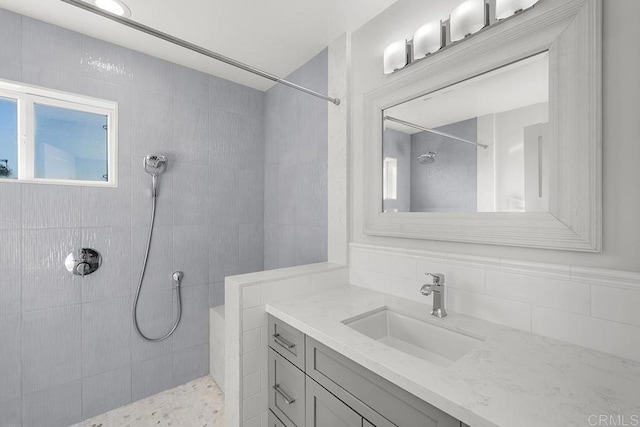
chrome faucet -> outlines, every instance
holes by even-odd
[[[445,275],[441,273],[424,273],[428,276],[433,276],[433,285],[425,284],[421,287],[420,291],[422,295],[427,296],[431,295],[433,292],[433,308],[431,312],[431,315],[441,318],[448,316],[445,309],[444,285],[445,279]]]

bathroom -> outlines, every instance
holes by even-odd
[[[639,3],[634,0],[398,0],[253,3],[72,0],[0,0],[0,344],[0,427],[169,425],[194,426],[581,426],[640,425],[640,280],[639,171],[640,53]],[[508,108],[533,111],[518,131],[533,137],[535,165],[521,154],[529,142],[499,148],[499,136],[508,132],[495,106],[514,93],[525,93],[527,101]],[[472,96],[473,86],[542,69],[540,81],[507,85],[500,96]],[[459,36],[455,28],[477,19],[483,23]],[[467,101],[443,113],[458,92]],[[419,121],[407,111],[417,103],[424,119]],[[39,134],[56,142],[38,145]],[[436,49],[422,42],[436,36]],[[105,3],[120,7],[104,13]]]

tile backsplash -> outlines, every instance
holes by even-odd
[[[432,281],[424,274],[428,272],[445,274],[446,308],[450,311],[463,314],[635,360],[640,360],[640,315],[637,309],[640,305],[640,273],[577,267],[571,265],[532,263],[501,258],[463,256],[451,253],[437,253],[355,244],[350,245],[350,283],[427,304],[432,304],[432,298],[422,296],[419,291],[422,284]]]

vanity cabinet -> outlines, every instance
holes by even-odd
[[[461,422],[320,343],[274,317],[269,316],[269,363],[268,367],[269,389],[269,427],[460,427],[466,427]]]

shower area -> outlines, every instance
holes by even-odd
[[[224,277],[233,275],[327,260],[327,109],[330,104],[284,86],[275,86],[263,92],[1,9],[0,12],[0,79],[113,101],[118,103],[117,188],[7,182],[0,178],[0,426],[67,426],[209,374],[209,308],[224,304]],[[325,49],[286,78],[320,92],[327,93],[327,53]],[[69,252],[88,247],[100,252],[103,262],[97,271],[85,276],[70,274],[63,263]]]

